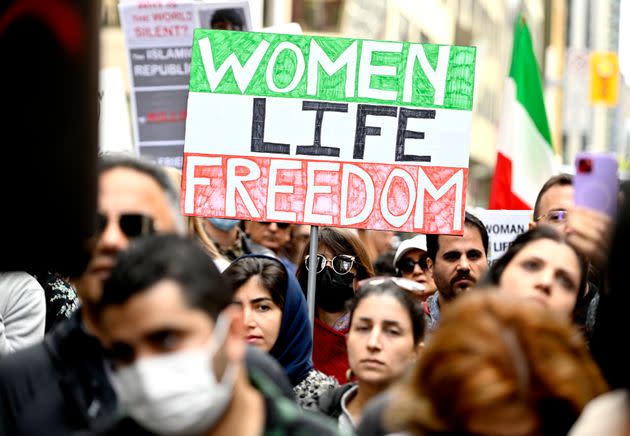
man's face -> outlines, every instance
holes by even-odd
[[[179,284],[169,280],[164,280],[133,296],[123,304],[107,306],[100,315],[100,338],[106,348],[110,351],[112,361],[118,366],[125,366],[139,359],[169,353],[198,348],[208,344],[215,324],[206,312],[190,307],[186,301]]]
[[[284,246],[290,239],[291,234],[290,225],[286,223],[264,222],[259,222],[249,221],[245,223],[245,230],[253,242],[261,245],[271,250],[275,253],[278,254]]]
[[[566,218],[566,211],[574,206],[574,189],[572,185],[555,185],[548,189],[543,195],[540,200],[539,207],[539,216],[537,217],[536,225],[541,224],[551,225],[561,232],[566,233],[567,229]]]
[[[172,232],[176,230],[175,218],[164,191],[154,179],[147,175],[132,169],[120,167],[108,170],[99,176],[98,213],[104,217],[104,227],[101,233],[95,236],[91,259],[79,285],[80,296],[84,304],[93,304],[99,301],[102,291],[102,283],[108,276],[114,265],[116,254],[127,247],[131,238],[124,232],[125,225],[121,226],[120,217],[132,214],[141,214],[153,221],[153,227],[156,232]]]
[[[434,280],[438,290],[446,300],[450,300],[475,286],[481,277],[488,269],[487,259],[479,230],[474,226],[465,225],[463,237],[457,236],[443,235],[439,236],[439,246],[435,261],[428,260],[429,267],[432,271]]]

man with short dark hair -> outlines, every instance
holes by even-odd
[[[427,236],[427,263],[431,271],[438,291],[427,299],[429,312],[427,322],[429,332],[438,326],[440,316],[440,308],[461,294],[475,287],[488,268],[487,256],[489,241],[487,230],[481,221],[476,217],[466,211],[463,236],[439,235],[432,234]]]
[[[533,220],[530,224],[530,228],[540,224],[548,224],[556,227],[559,231],[566,232],[566,224],[567,212],[574,204],[573,199],[574,195],[573,182],[572,176],[568,174],[561,174],[552,177],[544,184],[539,193],[536,200],[533,213]]]
[[[116,266],[105,283],[103,297],[97,311],[99,330],[113,365],[111,378],[121,406],[129,417],[113,423],[105,434],[182,434],[199,435],[222,434],[228,435],[253,434],[336,434],[335,426],[324,418],[318,418],[301,411],[296,403],[281,395],[274,383],[266,374],[244,364],[246,345],[243,339],[242,311],[231,305],[232,293],[206,252],[193,241],[173,235],[143,238],[135,241],[127,251],[120,254]]]
[[[105,375],[103,349],[95,336],[94,310],[102,294],[102,283],[109,275],[114,266],[117,253],[127,248],[131,240],[139,236],[155,233],[184,233],[184,222],[179,210],[179,196],[164,170],[155,164],[125,155],[112,155],[101,158],[98,179],[98,231],[91,242],[92,255],[86,271],[77,284],[77,291],[82,305],[71,318],[58,324],[46,337],[43,343],[28,348],[0,360],[0,435],[65,435],[92,428],[114,412],[116,403],[114,393]]]

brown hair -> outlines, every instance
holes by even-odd
[[[417,435],[447,434],[518,435],[566,434],[588,402],[608,389],[579,334],[568,322],[542,307],[493,292],[477,290],[459,298],[445,308],[438,329],[432,334],[410,379],[401,389],[386,413],[386,418],[392,426]]]
[[[351,255],[356,257],[357,267],[357,277],[359,280],[374,276],[374,271],[367,252],[359,237],[351,231],[347,229],[341,228],[324,227],[319,230],[318,241],[318,248],[326,247],[336,255],[342,254]],[[308,273],[304,261],[305,257],[309,254],[310,246],[310,240],[305,246],[301,256],[301,259],[298,265],[297,274],[299,280],[302,276],[307,277]]]
[[[212,259],[215,260],[221,259],[227,261],[221,254],[215,244],[203,228],[203,218],[194,216],[185,216],[186,226],[186,231],[187,235],[196,238],[206,250]],[[179,191],[181,189],[182,177],[181,171],[172,167],[165,167],[166,172]]]

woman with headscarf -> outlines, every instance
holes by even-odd
[[[308,310],[305,297],[295,277],[288,273],[282,262],[272,257],[261,255],[248,255],[235,260],[223,273],[230,281],[234,293],[233,302],[243,308],[245,330],[245,341],[267,352],[277,360],[284,369],[294,387],[294,393],[299,404],[306,409],[316,409],[318,399],[321,394],[334,388],[337,384],[336,380],[314,369],[312,359],[312,331],[308,316]]]

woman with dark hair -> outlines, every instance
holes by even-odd
[[[336,380],[314,369],[312,361],[312,332],[309,320],[306,300],[295,277],[289,274],[284,264],[277,259],[262,255],[247,255],[235,260],[223,273],[230,282],[234,294],[233,301],[244,309],[245,339],[249,344],[269,353],[282,365],[293,386],[297,401],[305,409],[315,409],[320,394],[334,388],[337,384]]]
[[[349,230],[325,227],[319,230],[317,257],[314,336],[313,360],[315,368],[344,382],[348,368],[345,336],[349,325],[349,313],[346,308],[347,304],[354,296],[359,280],[373,276],[373,269],[365,248],[356,234]],[[305,246],[302,257],[303,261],[298,265],[297,276],[304,292],[307,293],[310,241]]]
[[[345,384],[326,394],[320,399],[319,408],[321,412],[338,420],[340,430],[344,433],[353,433],[362,417],[366,404],[401,378],[417,359],[424,330],[423,309],[418,299],[402,287],[408,279],[381,277],[367,280],[362,284],[356,297],[352,302],[350,308],[350,328],[347,334],[347,345],[350,370],[357,382]]]
[[[498,286],[502,292],[521,296],[535,301],[576,322],[581,316],[576,311],[583,306],[580,302],[586,295],[587,265],[585,261],[563,234],[548,226],[537,226],[537,227],[517,237],[503,256],[493,263],[487,274],[486,282]]]

